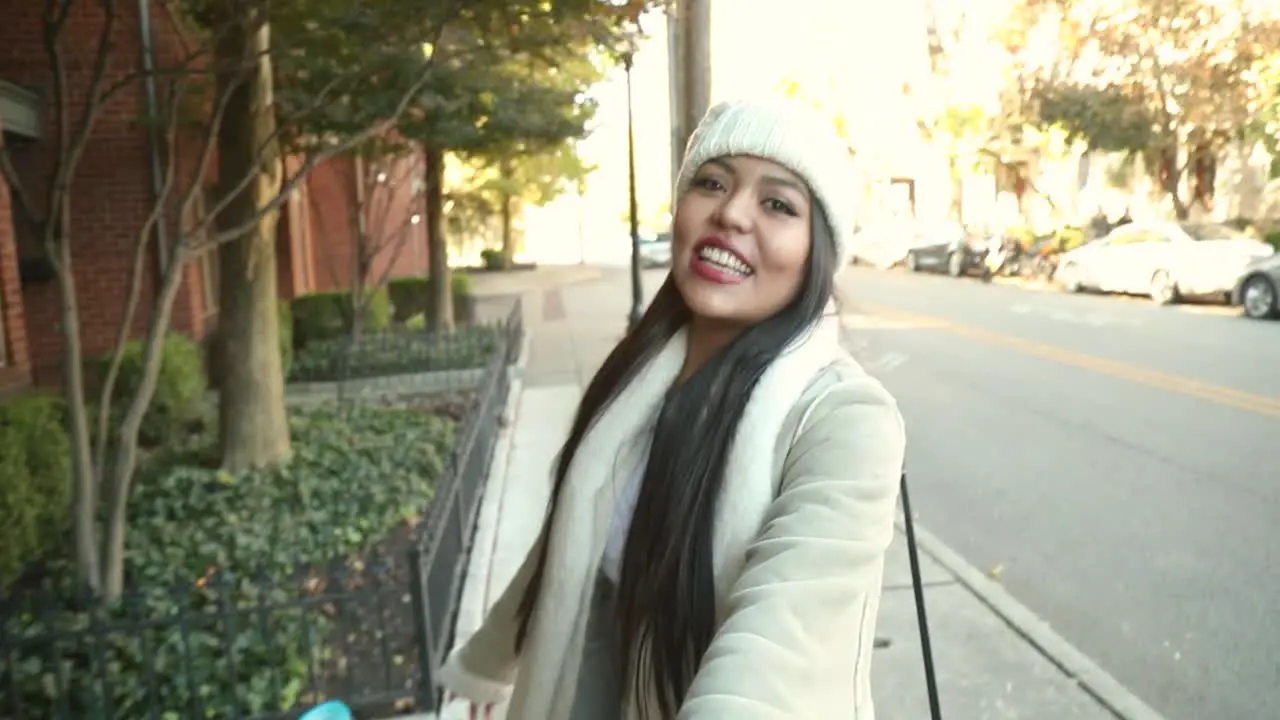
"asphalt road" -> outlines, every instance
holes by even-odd
[[[1280,717],[1280,400],[1280,322],[1251,322],[1218,307],[1160,308],[1142,300],[1051,293],[942,277],[854,268],[838,278],[850,322],[849,339],[860,359],[898,396],[909,426],[908,470],[921,520],[930,530],[980,568],[991,570],[1015,596],[1170,720],[1257,720]]]

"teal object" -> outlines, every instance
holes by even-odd
[[[355,720],[354,716],[350,708],[342,702],[337,700],[333,700],[321,704],[304,713],[298,720]]]

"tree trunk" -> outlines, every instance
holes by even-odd
[[[223,373],[219,402],[220,451],[223,468],[234,472],[287,459],[291,454],[278,335],[278,299],[275,246],[276,212],[262,213],[260,209],[280,191],[282,168],[279,147],[274,141],[260,151],[275,132],[271,62],[268,57],[269,26],[242,24],[227,30],[217,44],[215,62],[237,69],[219,74],[219,94],[231,92],[218,137],[218,201],[235,196],[215,220],[220,231],[235,228],[257,220],[253,230],[219,247],[221,271],[219,320]],[[242,192],[235,193],[236,186],[250,175],[257,176]],[[238,72],[248,72],[247,77],[237,78]],[[250,63],[257,66],[240,70]]]
[[[170,263],[166,268],[149,324],[142,359],[142,379],[131,400],[118,430],[110,470],[101,469],[105,480],[102,487],[106,513],[102,547],[102,595],[109,601],[116,601],[123,595],[128,502],[139,458],[138,439],[143,419],[154,398],[163,359],[164,340],[170,326],[173,306],[182,285],[183,269],[188,258],[181,248],[175,248]],[[136,276],[132,282],[141,282]]]
[[[430,296],[428,304],[428,328],[437,331],[448,331],[454,328],[451,285],[443,208],[443,151],[428,145],[424,149],[425,210],[427,218],[429,276]]]
[[[62,237],[55,242],[59,259],[59,286],[61,294],[61,329],[64,341],[63,380],[67,405],[71,456],[74,511],[74,535],[77,578],[82,586],[96,593],[102,590],[101,558],[98,542],[97,514],[100,469],[95,467],[86,406],[82,348],[76,286],[69,241],[64,232],[70,227],[69,199],[63,195],[54,211],[58,215],[49,222],[57,222]],[[52,252],[55,248],[46,243],[46,252]]]
[[[515,245],[513,234],[513,220],[512,205],[513,197],[509,189],[509,183],[513,174],[510,159],[503,159],[499,164],[499,170],[501,181],[501,246],[505,265],[509,268],[514,265]]]

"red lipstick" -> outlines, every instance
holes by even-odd
[[[718,284],[731,285],[742,283],[753,274],[753,270],[742,255],[723,238],[716,236],[709,236],[699,240],[694,246],[690,266],[691,270],[701,278]]]

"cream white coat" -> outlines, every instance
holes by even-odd
[[[831,316],[790,348],[765,372],[748,402],[728,459],[725,488],[717,512],[714,551],[719,627],[679,713],[679,720],[873,718],[868,674],[885,552],[890,541],[905,447],[904,427],[894,399],[840,348],[838,319]],[[616,500],[644,445],[635,441],[656,413],[685,358],[684,333],[674,337],[605,410],[584,439],[570,468],[554,524],[541,593],[523,652],[514,653],[515,609],[533,568],[533,551],[477,632],[450,655],[440,673],[440,682],[459,696],[485,703],[510,699],[509,720],[565,720],[573,702],[592,591]],[[622,717],[637,718],[634,696]],[[600,718],[615,714],[602,707]]]

